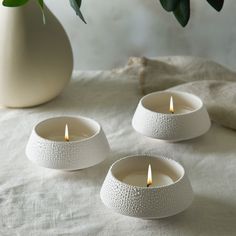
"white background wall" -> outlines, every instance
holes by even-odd
[[[82,7],[83,14],[87,21],[87,25],[83,24],[75,15],[69,4],[69,0],[47,0],[46,3],[61,20],[67,31],[71,40],[74,52],[75,64],[75,69],[104,69],[116,67],[125,64],[129,56],[143,56],[186,55],[191,55],[207,57],[226,65],[236,70],[236,4],[235,0],[226,0],[223,10],[219,13],[209,6],[206,0],[191,0],[191,7],[192,9],[190,22],[186,28],[182,28],[176,21],[173,16],[162,9],[158,0],[84,0]]]

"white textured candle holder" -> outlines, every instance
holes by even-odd
[[[135,130],[140,133],[144,135],[149,137],[173,142],[191,139],[202,135],[208,131],[211,125],[210,119],[207,111],[203,103],[200,98],[192,94],[184,92],[163,91],[161,92],[155,92],[147,95],[142,98],[139,103],[136,110],[132,120],[132,125]],[[172,114],[167,110],[169,112],[162,112],[163,108],[169,106],[171,95],[174,100],[174,104],[176,108],[181,107],[186,108],[186,112],[175,114],[177,113]]]
[[[180,213],[190,206],[193,200],[193,193],[191,185],[183,167],[175,161],[164,157],[142,156],[129,156],[115,162],[110,168],[101,189],[100,195],[103,202],[107,207],[118,213],[129,216],[147,219],[155,219],[167,217]],[[173,183],[165,186],[145,187],[133,186],[123,182],[123,179],[126,174],[142,170],[150,164],[152,165],[153,172],[161,172],[171,177]]]
[[[26,155],[31,161],[41,166],[48,168],[66,170],[73,170],[85,168],[98,164],[107,158],[110,150],[108,142],[104,133],[100,125],[95,121],[91,119],[79,116],[77,117],[58,117],[45,120],[41,122],[34,127],[26,148]],[[70,136],[82,135],[84,138],[68,142],[64,141],[58,141],[54,140],[53,136],[64,135],[66,123],[68,125],[70,132]]]

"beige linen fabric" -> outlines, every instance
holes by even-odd
[[[121,73],[136,74],[139,79],[141,89],[143,94],[166,89],[190,92],[200,97],[206,105],[209,113],[212,120],[228,128],[236,129],[236,73],[212,61],[200,58],[177,56],[175,57],[165,57],[156,59],[140,58],[131,58],[126,66],[118,71]]]
[[[76,72],[73,79],[63,94],[51,102],[38,107],[26,109],[0,109],[0,232],[0,236],[52,236],[56,235],[75,236],[158,236],[193,235],[210,236],[235,235],[236,210],[236,157],[236,132],[214,124],[208,133],[196,139],[178,143],[167,143],[145,137],[137,133],[132,129],[131,120],[136,107],[141,96],[137,75],[133,73],[125,74],[115,71]],[[164,155],[179,161],[185,168],[189,176],[195,195],[194,201],[190,208],[178,215],[163,220],[145,220],[126,217],[115,213],[106,208],[101,202],[99,194],[102,183],[111,164],[116,160],[128,155],[139,154],[137,153],[147,154]],[[44,119],[61,115],[81,115],[93,118],[101,123],[106,134],[112,150],[111,156],[101,164],[87,169],[71,172],[64,172],[42,168],[28,161],[25,154],[25,147],[32,128],[36,123]]]

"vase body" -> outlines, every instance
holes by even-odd
[[[45,7],[46,24],[43,25],[42,14],[38,6],[35,1],[31,1],[22,7],[11,8],[0,6],[0,105],[8,107],[28,107],[38,105],[49,101],[58,95],[67,84],[71,77],[73,66],[73,58],[71,46],[68,38],[62,26],[53,14]]]

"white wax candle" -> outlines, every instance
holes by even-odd
[[[192,107],[183,106],[179,105],[175,105],[174,108],[174,114],[183,114],[188,113],[194,110]],[[173,114],[170,111],[168,106],[162,106],[164,107],[160,107],[156,108],[156,112],[167,114]]]
[[[147,172],[143,171],[135,171],[137,172],[133,172],[125,176],[122,180],[123,182],[128,184],[130,185],[143,187],[147,187]],[[171,177],[162,173],[155,173],[155,171],[153,171],[152,176],[152,185],[151,183],[150,187],[162,186],[171,184],[174,182],[171,178]]]
[[[80,141],[84,139],[88,138],[88,135],[69,135],[69,142],[72,141]],[[51,136],[47,136],[47,139],[54,141],[65,141],[66,143],[65,136],[63,135],[49,135]]]

